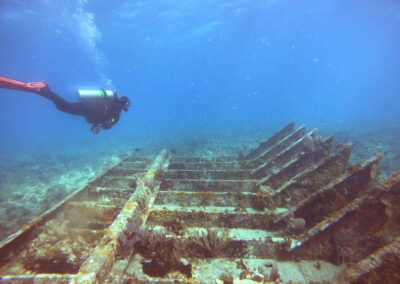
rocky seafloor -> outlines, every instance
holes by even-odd
[[[126,156],[130,154],[142,155],[157,154],[159,150],[166,148],[172,150],[178,155],[199,155],[206,156],[229,155],[239,155],[247,152],[269,136],[273,134],[276,129],[261,131],[232,131],[224,133],[218,132],[209,133],[205,132],[187,133],[181,135],[173,134],[163,134],[133,143],[122,143],[117,147],[105,150],[98,147],[84,149],[66,145],[62,150],[49,152],[39,151],[16,153],[12,159],[3,157],[0,162],[0,241],[15,232],[25,224],[41,214],[74,191],[80,188],[110,167],[118,163]],[[354,164],[365,160],[370,157],[376,152],[384,152],[385,156],[380,165],[381,172],[378,181],[382,181],[391,174],[400,170],[400,131],[394,127],[383,127],[365,129],[357,128],[346,128],[342,129],[327,127],[320,132],[322,136],[334,135],[336,143],[342,143],[353,142],[354,146],[350,162]]]

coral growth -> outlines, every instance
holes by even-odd
[[[144,256],[151,259],[151,262],[143,262],[143,271],[147,274],[153,276],[163,276],[172,271],[178,271],[187,276],[187,277],[191,277],[191,265],[182,263],[180,260],[186,248],[186,244],[175,239],[166,237],[166,235],[162,232],[151,230],[147,240],[141,240],[136,247],[139,252]]]
[[[176,235],[182,235],[184,234],[185,226],[184,222],[180,220],[174,219],[173,219],[168,222],[165,223],[165,228],[166,226],[167,230]]]
[[[234,282],[233,276],[228,274],[223,274],[220,276],[220,280],[224,283],[222,284],[233,284]]]
[[[283,242],[278,243],[277,247],[275,248],[277,249],[276,253],[279,258],[284,258],[288,257],[289,253],[292,243],[292,239],[289,237],[284,237]]]
[[[167,180],[167,174],[165,172],[161,171],[157,171],[155,174],[154,178],[155,180],[160,182],[160,190],[166,190],[172,187],[173,185],[173,183],[172,182]]]
[[[200,247],[205,257],[216,257],[221,255],[224,249],[229,244],[230,240],[227,233],[216,230],[207,229],[207,234],[205,231],[201,231],[192,237],[192,241]]]
[[[190,264],[183,264],[180,260],[186,250],[186,243],[172,238],[167,237],[164,231],[156,230],[152,228],[141,226],[140,220],[135,220],[130,226],[128,230],[128,234],[120,236],[119,240],[121,247],[120,253],[130,253],[132,248],[144,257],[152,260],[151,261],[142,263],[144,272],[149,275],[154,276],[163,276],[172,271],[179,271],[189,277],[191,277],[191,268]]]
[[[331,242],[333,249],[331,257],[331,261],[333,264],[340,265],[344,263],[345,261],[345,253],[343,248],[338,242],[335,238],[331,237]]]
[[[254,200],[254,208],[258,210],[262,211],[266,209],[274,210],[276,207],[275,203],[271,196],[273,191],[270,187],[266,186],[261,186],[259,191],[256,194]]]
[[[120,254],[129,254],[131,249],[133,248],[135,244],[143,239],[147,238],[149,234],[149,230],[145,227],[144,229],[142,226],[142,221],[139,219],[135,219],[134,221],[130,223],[125,233],[121,234],[118,239],[119,240],[120,250],[117,252]]]

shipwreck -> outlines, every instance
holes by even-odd
[[[317,130],[307,131],[305,125],[298,128],[291,122],[245,155],[227,156],[180,156],[165,150],[152,156],[140,157],[136,154],[129,156],[0,243],[0,283],[239,283],[243,280],[256,282],[349,283],[399,283],[400,275],[400,171],[379,184],[376,179],[383,154],[377,153],[362,163],[349,165],[352,144],[334,144],[334,137],[319,137]]]

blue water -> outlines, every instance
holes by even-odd
[[[400,5],[398,1],[173,1],[36,1],[14,1],[2,0],[0,6],[0,75],[27,81],[46,81],[53,90],[69,100],[75,100],[75,89],[85,87],[110,87],[131,98],[133,107],[129,113],[124,113],[117,127],[94,138],[100,140],[105,136],[133,135],[150,130],[174,130],[184,128],[208,128],[272,124],[279,125],[290,120],[312,123],[323,121],[354,124],[379,120],[390,124],[399,122],[400,93]],[[2,143],[38,143],[73,139],[82,140],[93,138],[84,119],[61,113],[50,103],[37,95],[1,90],[0,105]]]
[[[393,0],[297,0],[234,1],[214,0],[127,1],[71,0],[60,1],[42,0],[0,0],[0,75],[26,81],[45,81],[57,93],[69,101],[75,101],[77,88],[109,88],[129,97],[132,104],[130,111],[122,114],[120,121],[113,129],[95,135],[90,132],[90,125],[81,117],[75,117],[58,111],[51,102],[35,94],[0,89],[0,158],[3,166],[26,157],[35,163],[35,153],[58,153],[59,158],[75,151],[86,153],[85,160],[119,152],[110,150],[122,145],[135,147],[150,144],[161,137],[178,137],[183,133],[218,133],[264,129],[277,129],[292,120],[328,131],[333,129],[350,132],[371,127],[396,127],[400,121],[400,2]],[[260,139],[267,135],[258,133]]]

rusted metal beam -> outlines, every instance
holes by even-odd
[[[275,174],[282,169],[285,165],[289,164],[298,158],[300,155],[311,152],[314,149],[309,147],[314,142],[308,142],[312,139],[310,138],[316,135],[317,130],[313,130],[313,131],[294,142],[281,152],[252,171],[252,175],[257,178],[261,179],[260,185],[267,180],[271,175]]]
[[[257,157],[261,154],[267,150],[279,141],[290,134],[290,133],[294,131],[294,127],[295,123],[292,121],[284,127],[279,131],[269,138],[264,142],[260,143],[260,144],[257,148],[253,150],[247,155],[246,155],[244,159],[248,160],[253,159]]]
[[[241,163],[248,168],[254,169],[257,168],[263,164],[265,164],[276,156],[283,151],[288,148],[294,143],[303,137],[306,133],[306,126],[302,125],[300,128],[290,133],[286,137],[279,141],[277,141],[275,145],[271,145],[267,150],[255,158],[251,160],[246,160]]]
[[[276,190],[286,182],[297,174],[310,167],[314,164],[330,155],[333,142],[333,136],[319,141],[317,146],[310,146],[308,140],[314,135],[315,131],[299,140],[288,149],[279,155],[262,169],[257,170],[254,175],[258,177],[262,174],[265,175],[257,185],[264,185],[269,186]]]
[[[344,271],[336,276],[331,282],[339,284],[342,283],[400,283],[400,237],[397,237],[393,242],[385,246],[366,258],[355,264],[351,265]]]
[[[386,244],[391,242],[400,235],[400,224],[398,214],[400,211],[400,172],[385,180],[383,184],[376,186],[342,208],[325,217],[321,221],[299,237],[296,246],[292,251],[293,254],[303,258],[321,258],[339,264],[343,262],[350,263],[359,261],[380,248]]]
[[[145,176],[137,181],[137,189],[125,205],[109,228],[105,231],[103,239],[99,243],[91,255],[80,268],[79,273],[72,283],[102,283],[102,279],[104,279],[113,268],[116,255],[124,244],[123,243],[127,238],[127,234],[131,233],[129,230],[131,224],[138,220],[144,222],[147,216],[146,212],[153,204],[159,188],[159,183],[156,179],[156,174],[167,169],[169,161],[169,156],[168,151],[164,150],[156,159],[150,167]]]
[[[155,204],[162,206],[163,205],[174,205],[183,207],[192,206],[197,206],[201,207],[203,205],[224,207],[232,207],[236,208],[240,206],[244,206],[246,208],[251,207],[253,202],[255,198],[255,193],[243,192],[239,191],[235,192],[218,192],[212,191],[208,192],[186,191],[160,191],[156,198]]]
[[[258,189],[257,182],[260,180],[252,179],[247,179],[239,180],[235,179],[217,180],[191,179],[166,179],[167,182],[171,183],[171,187],[176,191],[205,191],[226,192],[237,191],[252,192],[256,192]]]
[[[286,206],[286,207],[295,205],[326,185],[333,180],[344,174],[345,170],[346,170],[349,158],[352,148],[352,144],[346,144],[344,145],[339,145],[334,154],[322,159],[316,163],[308,167],[295,176],[284,184],[278,189],[272,193],[270,197],[272,198],[275,206],[280,207]]]
[[[193,169],[191,170],[169,170],[167,176],[168,178],[175,179],[193,179],[214,180],[235,179],[251,179],[250,171],[241,169],[237,170],[229,170],[225,169],[213,170]]]
[[[231,156],[229,155],[223,156],[206,155],[202,156],[176,156],[172,157],[171,162],[172,163],[178,163],[182,162],[187,163],[194,163],[198,164],[209,163],[221,163],[230,162],[236,158],[235,156]]]
[[[169,170],[191,170],[195,169],[199,170],[203,169],[204,170],[224,170],[222,169],[231,170],[240,170],[241,168],[241,164],[235,159],[231,159],[230,161],[220,162],[215,162],[211,161],[205,162],[198,163],[200,162],[192,162],[174,161],[170,163]]]
[[[179,220],[181,222],[191,227],[202,227],[206,228],[210,227],[233,228],[262,229],[268,229],[273,219],[273,215],[269,215],[265,213],[249,212],[234,212],[234,208],[225,209],[225,211],[219,210],[216,208],[211,209],[198,207],[192,210],[166,209],[162,209],[152,210],[149,215],[147,222],[148,225],[159,225],[166,226],[173,221]]]
[[[324,218],[335,211],[340,209],[353,200],[364,193],[376,176],[375,172],[383,155],[378,153],[363,163],[359,165],[355,171],[351,170],[346,174],[334,182],[326,186],[306,199],[299,203],[294,211],[294,216],[297,218],[303,218],[306,222],[306,228],[310,228],[319,222]]]

